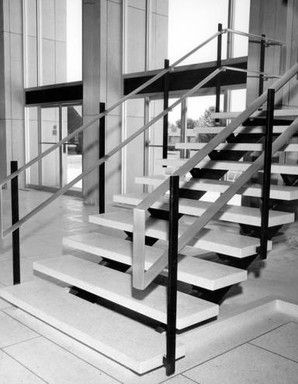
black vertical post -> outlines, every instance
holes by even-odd
[[[99,213],[104,213],[105,211],[105,163],[104,163],[99,166]],[[101,158],[105,156],[105,116],[104,116],[100,118],[99,125],[99,158]],[[99,108],[99,112],[101,113],[105,111],[105,103],[100,103]]]
[[[13,263],[13,285],[20,284],[21,279],[20,278],[20,241],[19,228],[14,230],[12,234],[12,241]],[[18,175],[11,180],[11,203],[12,225],[13,225],[19,221],[19,204],[18,181]],[[18,161],[11,161],[11,174],[18,170]]]
[[[259,76],[259,97],[264,91],[264,73],[263,75],[265,68],[265,57],[266,39],[265,41],[266,35],[264,34],[262,34],[262,38],[260,44],[260,56],[259,71],[261,72]]]
[[[178,225],[179,203],[179,176],[170,176],[170,201],[169,224],[169,240],[168,263],[168,275],[167,298],[167,323],[166,346],[166,355],[164,362],[166,369],[166,374],[169,376],[175,372],[176,348],[176,328],[177,306],[177,269],[178,247]]]
[[[217,68],[219,68],[221,67],[222,49],[222,33],[220,33],[217,39]],[[220,110],[220,95],[221,89],[220,84],[220,80],[221,79],[217,78],[216,93],[216,99],[215,108],[215,112],[219,112]],[[219,23],[218,26],[218,32],[222,32],[222,24]],[[215,120],[218,121],[218,119]]]
[[[267,115],[265,145],[264,162],[263,183],[262,198],[261,221],[261,228],[260,251],[260,255],[261,259],[266,259],[267,255],[268,228],[269,208],[271,177],[272,148],[272,137],[274,114],[274,109],[275,89],[269,89],[267,99]]]
[[[167,159],[168,145],[168,114],[166,114],[163,118],[163,150],[162,157],[163,159]],[[163,95],[164,99],[163,106],[164,110],[168,108],[169,104],[169,72],[168,72],[164,75],[163,82],[163,86],[164,90]],[[164,63],[164,67],[165,69],[169,68],[169,60],[165,59]]]

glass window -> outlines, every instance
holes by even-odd
[[[25,61],[25,87],[33,87],[82,80],[82,0],[24,0],[24,11]]]
[[[229,0],[210,0],[206,1],[200,0],[171,0],[169,3],[169,58],[171,62],[174,62],[192,49],[217,32],[219,23],[223,24],[223,28],[227,28],[228,16],[228,10]],[[182,65],[216,60],[217,44],[215,39],[203,48],[180,64]],[[223,48],[223,60],[226,56],[226,50]],[[226,38],[226,34],[223,37],[223,44],[225,44]]]

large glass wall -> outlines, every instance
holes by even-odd
[[[25,63],[25,87],[34,87],[82,80],[82,0],[23,0],[24,18],[24,41]]]
[[[225,28],[231,28],[238,31],[247,32],[249,31],[250,0],[186,0],[182,1],[178,0],[169,0],[169,36],[168,57],[172,63],[177,60],[217,32],[219,22]],[[227,35],[223,34],[223,41],[222,59],[229,57],[235,57],[246,56],[248,52],[248,38],[242,36],[231,34],[228,48],[228,43]],[[180,64],[181,65],[215,61],[217,53],[217,43],[215,39],[209,43]]]

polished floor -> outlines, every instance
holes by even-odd
[[[270,313],[263,310],[263,315],[259,317],[258,312],[249,312],[270,297],[298,304],[298,223],[286,227],[275,241],[274,250],[270,252],[268,260],[255,262],[250,271],[248,281],[235,288],[222,306],[219,318],[222,329],[217,330],[216,348],[212,348],[212,339],[205,341],[207,352],[203,355],[197,347],[190,347],[189,355],[177,363],[176,375],[170,378],[166,377],[163,368],[140,377],[82,346],[78,345],[64,335],[38,322],[24,316],[7,303],[0,299],[0,383],[49,383],[53,384],[100,383],[156,383],[189,384],[194,383],[205,384],[278,383],[287,384],[298,383],[298,311],[293,310],[291,314],[280,311]],[[22,281],[33,280],[32,261],[64,254],[69,251],[62,248],[62,237],[72,234],[100,230],[97,226],[88,223],[88,214],[95,212],[96,208],[84,205],[80,199],[64,196],[21,228],[21,251]],[[11,241],[9,237],[0,242],[0,288],[12,284]],[[23,215],[47,197],[47,193],[28,190],[20,190],[20,210]],[[4,221],[5,227],[10,225],[9,191],[4,191]],[[197,330],[181,337],[192,341],[201,337]],[[230,319],[242,313],[248,313],[237,326]]]

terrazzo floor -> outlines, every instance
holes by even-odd
[[[266,325],[260,322],[253,324],[257,320],[257,312],[248,312],[247,324],[252,323],[254,329],[259,329],[256,333],[247,326],[243,327],[244,337],[241,333],[241,326],[220,330],[216,349],[202,357],[196,348],[191,349],[188,356],[178,362],[175,376],[167,378],[163,368],[140,377],[103,357],[89,351],[58,332],[19,313],[17,309],[0,299],[0,384],[29,383],[73,384],[110,383],[136,383],[209,384],[218,383],[223,384],[270,383],[291,384],[298,383],[298,311],[294,305],[293,313],[284,315],[282,311],[267,313]],[[270,252],[266,261],[256,262],[250,270],[248,281],[234,290],[222,306],[219,319],[225,327],[231,326],[230,316],[244,313],[269,297],[276,298],[298,304],[298,275],[297,222],[283,229],[283,233],[275,241],[274,250]],[[84,205],[79,198],[64,196],[21,228],[22,281],[33,280],[32,261],[61,255],[67,251],[62,246],[62,238],[69,235],[96,230],[97,226],[87,223],[88,214],[96,212],[96,208]],[[7,238],[0,242],[0,288],[12,284],[11,240]],[[48,193],[29,190],[20,190],[20,210],[22,215],[47,197]],[[8,191],[4,191],[4,217],[5,227],[9,225],[10,212]],[[192,339],[201,333],[194,333],[183,337]]]

